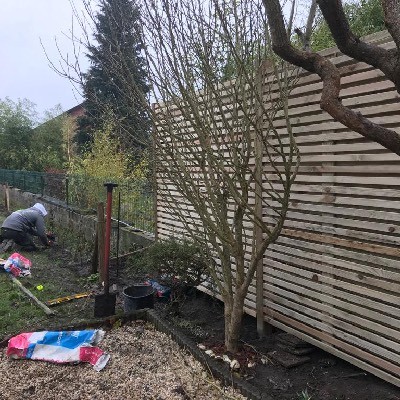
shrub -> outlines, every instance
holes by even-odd
[[[203,254],[202,249],[191,241],[185,240],[168,239],[158,241],[143,252],[140,258],[136,260],[141,269],[146,271],[151,275],[160,283],[172,289],[174,299],[181,301],[182,297],[188,289],[197,286],[206,280],[207,276],[207,259]]]

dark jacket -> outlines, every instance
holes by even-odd
[[[11,229],[16,231],[23,232],[39,237],[44,245],[48,245],[48,240],[46,235],[45,228],[44,218],[42,214],[36,209],[32,207],[24,210],[19,210],[14,212],[9,216],[5,219],[1,227],[4,228]]]

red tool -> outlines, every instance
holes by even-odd
[[[109,293],[109,269],[110,249],[111,227],[112,198],[113,188],[119,185],[112,183],[105,183],[104,186],[107,187],[107,195],[106,218],[105,244],[104,253],[103,277],[104,281],[104,293],[102,294],[95,295],[94,314],[95,317],[106,317],[115,314],[116,293]]]
[[[104,262],[104,293],[109,295],[109,268],[110,248],[111,226],[112,201],[112,195],[113,189],[119,185],[114,183],[109,182],[104,184],[105,187],[107,187],[107,195],[106,218],[106,224],[105,239]]]

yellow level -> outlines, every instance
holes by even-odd
[[[83,292],[85,293],[81,293],[73,295],[66,296],[50,300],[46,301],[46,303],[48,306],[52,306],[57,305],[61,303],[67,302],[76,299],[78,299],[90,296],[91,294],[91,292]]]

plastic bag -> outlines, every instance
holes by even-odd
[[[70,363],[89,362],[97,372],[104,368],[110,357],[99,348],[94,346],[100,342],[104,336],[104,331],[100,330],[85,330],[81,331],[47,331],[23,333],[13,337],[9,340],[7,350],[7,356],[16,359],[27,359],[47,361],[55,363]]]
[[[144,284],[154,287],[152,288],[156,290],[156,297],[160,298],[161,299],[166,299],[166,300],[170,298],[171,290],[172,289],[168,287],[160,284],[155,280],[152,279],[148,279]]]
[[[4,265],[4,270],[12,274],[16,277],[22,276],[26,276],[31,275],[31,261],[18,253],[13,253],[6,261]]]

